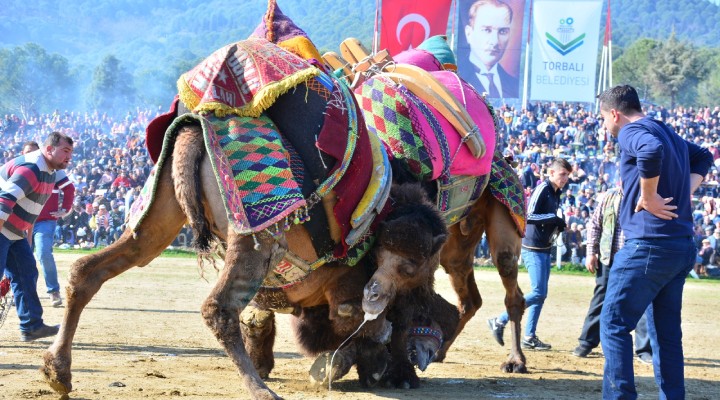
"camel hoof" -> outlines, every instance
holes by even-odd
[[[251,328],[262,329],[270,318],[272,317],[271,311],[266,310],[262,310],[254,307],[248,306],[240,313],[241,322],[247,326]]]
[[[353,305],[349,304],[340,304],[337,308],[337,312],[338,316],[347,318],[351,317],[355,314]]]
[[[507,373],[528,373],[525,363],[506,362],[501,365],[501,371]]]
[[[311,383],[318,386],[326,385],[330,380],[334,381],[343,377],[349,370],[351,366],[343,365],[344,357],[339,356],[334,359],[332,366],[331,363],[333,352],[328,351],[319,355],[311,367],[309,373]]]
[[[44,379],[54,391],[62,395],[66,395],[72,391],[71,376],[69,372],[69,363],[60,363],[51,352],[46,352],[44,356],[44,365],[39,369]],[[66,368],[62,368],[63,364],[67,364]]]

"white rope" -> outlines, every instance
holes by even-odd
[[[352,338],[353,338],[366,323],[377,318],[378,314],[371,314],[365,313],[363,321],[357,329],[344,340],[334,352],[330,359],[330,363],[329,368],[326,364],[326,371],[329,371],[330,375],[328,379],[328,391],[332,393],[332,368],[335,356],[340,349]]]

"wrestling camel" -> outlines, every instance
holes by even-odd
[[[162,168],[156,188],[155,199],[134,237],[130,230],[126,230],[116,243],[92,255],[81,258],[73,264],[68,281],[66,310],[59,335],[44,356],[43,373],[52,387],[61,394],[71,392],[71,345],[82,311],[104,282],[135,266],[144,266],[161,253],[174,239],[187,220],[201,231],[206,229],[226,244],[225,267],[221,269],[219,279],[211,293],[202,306],[201,313],[206,323],[237,367],[245,387],[253,399],[280,399],[277,395],[266,386],[245,349],[241,331],[240,314],[247,304],[252,300],[271,268],[278,264],[288,248],[301,256],[312,250],[310,239],[302,225],[295,225],[281,236],[259,234],[255,237],[238,235],[229,226],[211,166],[204,154],[203,137],[197,124],[179,128],[170,161],[171,168]],[[384,224],[391,229],[413,229],[415,240],[404,247],[406,254],[383,252],[385,259],[377,262],[378,271],[383,271],[385,265],[394,270],[397,265],[433,271],[437,264],[438,252],[446,237],[444,226],[437,216],[433,223],[437,230],[426,229],[421,221],[402,219],[402,213],[396,221],[392,217]],[[390,335],[387,320],[377,318],[367,323],[361,339],[386,341],[381,337]],[[295,292],[289,298],[307,306],[312,303],[299,301]],[[358,310],[362,294],[362,286],[357,286]],[[368,375],[378,375],[374,370],[369,370]]]

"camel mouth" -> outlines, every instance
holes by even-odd
[[[373,320],[387,308],[388,302],[386,301],[372,301],[365,298],[362,303],[362,307],[365,314],[365,320]]]
[[[384,285],[377,279],[373,279],[364,287],[364,294],[362,304],[362,308],[366,315],[377,315],[385,311],[388,305],[395,294],[395,290],[394,285]]]

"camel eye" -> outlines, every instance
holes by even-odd
[[[418,268],[416,264],[408,260],[404,260],[401,264],[398,270],[401,275],[406,276],[414,276],[417,272]]]

